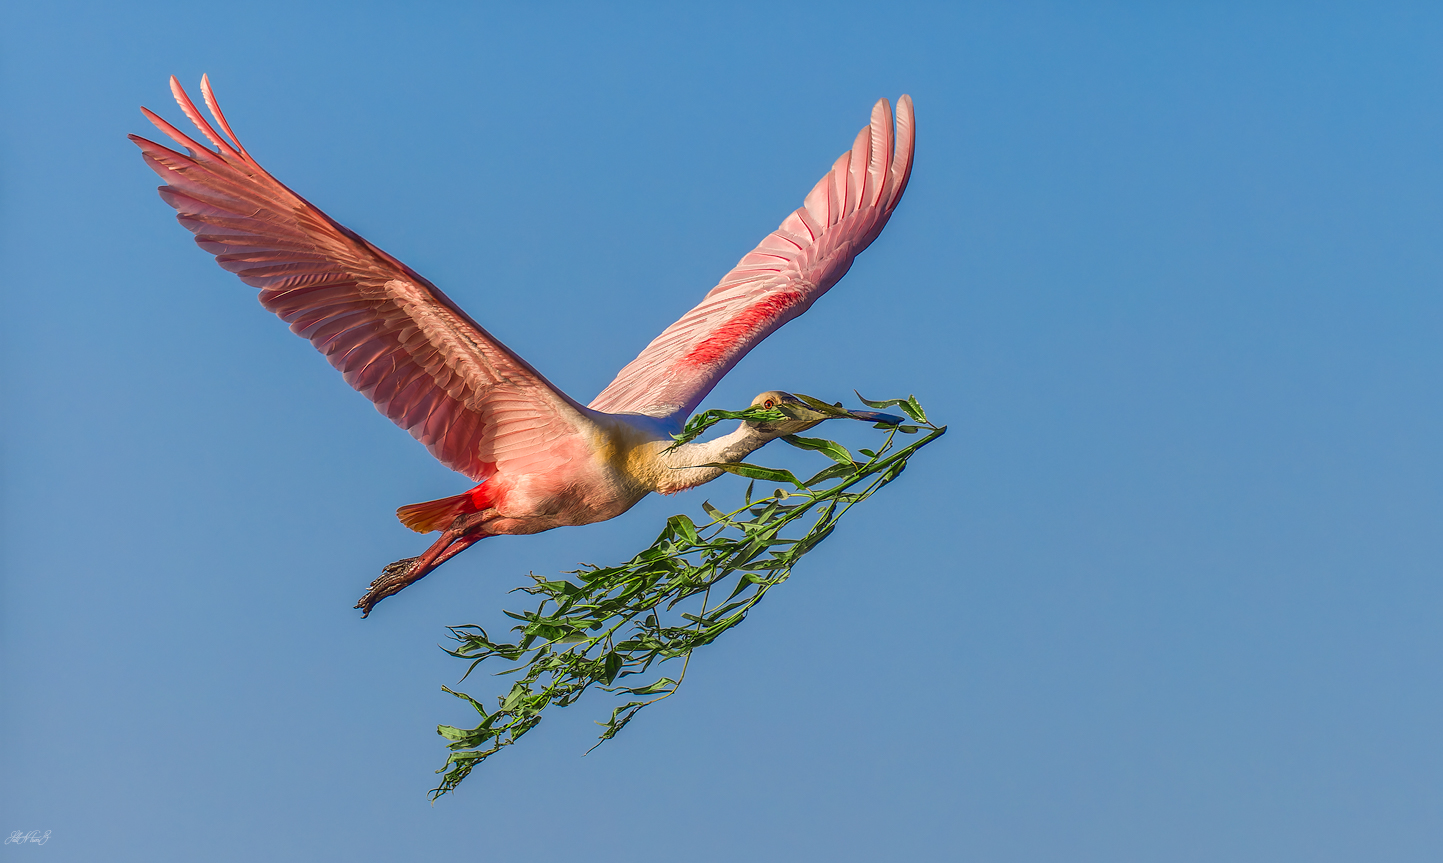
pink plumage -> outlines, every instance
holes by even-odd
[[[878,236],[904,192],[912,166],[914,120],[911,99],[905,95],[899,100],[895,141],[890,105],[883,99],[873,109],[872,122],[860,132],[851,151],[842,155],[805,198],[805,203],[738,263],[699,304],[654,340],[590,405],[592,409],[685,419],[718,382],[755,344],[801,313],[845,275],[855,257]]]
[[[691,310],[656,339],[585,408],[477,324],[440,290],[402,263],[329,217],[267,173],[240,144],[204,77],[200,89],[217,131],[172,76],[171,89],[183,112],[215,149],[207,148],[143,107],[146,117],[187,152],[182,153],[132,134],[146,161],[167,183],[159,192],[201,247],[258,292],[261,303],[322,352],[350,384],[448,466],[481,484],[452,498],[404,507],[397,513],[415,530],[443,532],[425,555],[389,565],[357,607],[369,609],[486,535],[529,533],[614,518],[652,491],[672,492],[711,480],[722,471],[697,465],[738,460],[770,440],[817,424],[820,415],[762,427],[751,423],[712,441],[670,447],[670,436],[718,382],[754,345],[805,310],[847,272],[853,259],[877,237],[902,195],[910,175],[914,142],[911,100],[900,98],[895,125],[886,99],[874,106],[871,121],[795,211]],[[754,403],[800,402],[785,393],[769,392]]]

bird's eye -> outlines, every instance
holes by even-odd
[[[775,401],[771,399],[764,400],[764,408],[769,409],[773,408],[775,405]]]

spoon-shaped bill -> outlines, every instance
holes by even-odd
[[[887,425],[900,425],[907,421],[905,418],[894,415],[873,411],[862,410],[856,411],[847,411],[848,415],[854,419]]]

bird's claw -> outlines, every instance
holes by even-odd
[[[367,592],[354,607],[363,610],[362,618],[367,617],[373,606],[383,599],[398,592],[417,579],[412,573],[420,557],[412,557],[396,561],[383,567],[381,576],[374,580]]]
[[[459,518],[456,526],[444,532],[425,553],[418,557],[406,558],[387,565],[355,607],[363,610],[363,617],[367,616],[374,605],[424,577],[440,565],[482,538],[484,534],[478,531],[467,532],[468,523],[464,526]]]

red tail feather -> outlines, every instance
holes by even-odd
[[[464,493],[441,499],[403,506],[397,510],[397,516],[404,525],[416,532],[427,533],[448,528],[456,517],[485,509],[492,504],[484,483]]]

